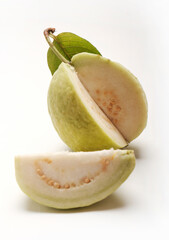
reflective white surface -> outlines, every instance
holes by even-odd
[[[64,1],[50,0],[46,1],[28,0],[0,0],[0,7],[0,131],[1,166],[0,183],[1,195],[0,200],[0,218],[1,224],[0,239],[7,239],[75,239],[101,239],[105,238],[124,239],[151,239],[155,237],[166,240],[168,235],[169,207],[169,160],[167,154],[168,145],[169,97],[169,8],[167,0],[141,0],[106,0]],[[69,148],[60,140],[52,125],[47,108],[47,92],[51,77],[46,60],[46,54],[48,47],[43,36],[43,30],[47,27],[56,27],[57,32],[69,31],[77,34],[87,39],[96,46],[102,55],[122,64],[138,77],[146,93],[149,106],[149,118],[147,127],[140,137],[131,143],[129,148],[134,149],[137,158],[135,170],[126,182],[112,195],[103,201],[92,206],[82,209],[62,211],[46,208],[35,203],[22,193],[15,180],[14,159],[15,154],[61,151]]]

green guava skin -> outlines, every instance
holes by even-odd
[[[48,109],[54,126],[59,135],[64,142],[74,151],[92,151],[106,149],[115,148],[113,149],[121,148],[127,145],[124,139],[123,140],[122,145],[119,145],[108,136],[102,129],[98,124],[90,115],[87,110],[85,105],[80,98],[74,88],[70,80],[70,78],[66,70],[65,71],[65,66],[69,67],[68,64],[62,63],[54,74],[49,87],[48,94]]]
[[[95,203],[104,199],[111,194],[126,180],[133,170],[135,166],[135,157],[133,151],[129,150],[104,150],[105,151],[110,151],[109,156],[105,156],[109,161],[109,165],[106,170],[102,168],[102,171],[94,180],[87,184],[83,184],[82,186],[72,187],[68,189],[57,189],[47,184],[40,178],[36,172],[35,163],[39,158],[42,164],[43,158],[47,157],[52,158],[53,162],[48,169],[48,176],[59,169],[54,166],[59,159],[64,164],[64,152],[62,155],[56,152],[56,156],[44,156],[19,156],[15,158],[15,167],[16,179],[22,191],[27,195],[33,200],[40,204],[50,207],[61,209],[67,209],[83,207],[91,205]],[[85,152],[81,152],[78,157],[78,153],[67,153],[66,157],[68,161],[72,163],[74,162],[73,158],[77,159],[78,164],[77,168],[74,164],[74,168],[76,168],[76,172],[79,176],[83,173],[84,169],[84,165],[88,160],[87,164],[92,168],[94,164],[99,164],[102,159],[98,157],[98,152],[94,153]],[[65,173],[70,174],[71,169],[67,166]],[[81,158],[82,154],[83,156],[83,161]],[[84,156],[84,155],[89,153],[89,155]],[[114,155],[115,151],[118,152]],[[59,155],[57,158],[57,153]],[[62,177],[66,177],[66,175]],[[103,158],[104,160],[104,153]],[[45,164],[44,167],[45,170]]]

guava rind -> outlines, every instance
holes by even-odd
[[[102,200],[108,196],[113,192],[126,180],[133,170],[135,166],[135,157],[133,151],[129,150],[114,150],[106,150],[94,152],[66,153],[60,153],[36,156],[19,156],[15,158],[15,168],[16,178],[19,185],[23,192],[35,201],[43,205],[55,208],[62,209],[67,209],[88,206]],[[61,188],[62,189],[57,189],[45,183],[40,178],[37,174],[35,164],[38,160],[42,164],[43,160],[47,158],[52,160],[52,164],[48,167],[48,171],[46,170],[48,177],[57,171],[56,165],[58,160],[64,165],[63,170],[65,170],[65,175],[63,174],[61,178],[66,178],[66,174],[71,174],[72,169],[67,166],[68,162],[75,163],[73,167],[77,171],[77,175],[80,176],[84,174],[84,165],[87,164],[89,168],[94,169],[100,164],[103,164],[103,161],[109,161],[109,166],[108,164],[105,170],[104,165],[101,169],[101,172],[89,183],[67,189]],[[74,172],[72,172],[72,179],[74,176]],[[46,165],[43,165],[44,169],[46,169]]]

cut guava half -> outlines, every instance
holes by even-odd
[[[91,151],[114,148],[121,148],[127,145],[127,143],[121,134],[117,129],[98,106],[81,83],[73,66],[67,63],[61,63],[58,69],[54,74],[49,87],[48,94],[48,107],[51,118],[54,126],[62,140],[74,151]]]
[[[133,150],[115,150],[111,149],[109,150],[105,150],[93,152],[66,152],[29,156],[17,156],[15,159],[15,172],[17,181],[22,191],[35,201],[43,205],[60,209],[67,209],[88,206],[105,198],[117,189],[127,178],[133,170],[135,166],[135,158]]]
[[[147,121],[147,103],[146,96],[141,85],[136,77],[124,67],[120,63],[113,62],[108,59],[101,56],[95,54],[85,53],[80,53],[73,56],[71,60],[72,65],[74,66],[80,80],[89,93],[92,98],[117,128],[126,140],[129,142],[136,138],[143,130],[145,128]]]

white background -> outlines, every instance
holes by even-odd
[[[169,118],[169,10],[168,0],[83,0],[66,0],[62,1],[52,0],[44,1],[28,0],[0,0],[0,150],[1,156],[0,163],[1,167],[0,174],[0,239],[24,240],[45,239],[126,239],[168,239],[169,205],[169,161],[167,151],[169,145],[168,138],[169,130],[168,126]],[[48,47],[43,36],[43,30],[48,27],[56,27],[57,33],[68,31],[75,33],[87,39],[97,47],[103,56],[121,63],[133,72],[139,79],[147,95],[149,106],[149,117],[147,127],[140,137],[130,144],[130,148],[135,150],[136,158],[136,168],[127,181],[111,196],[99,203],[83,209],[60,211],[41,206],[31,200],[21,192],[15,180],[14,161],[14,155],[24,153],[36,153],[66,150],[67,148],[59,138],[53,127],[47,111],[47,90],[52,76],[47,66],[46,55]]]

